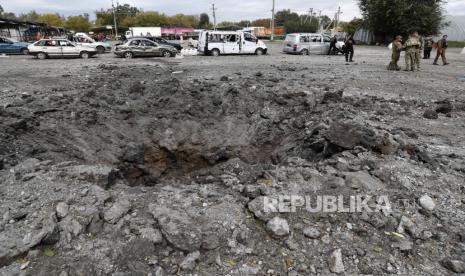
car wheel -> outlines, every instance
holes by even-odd
[[[102,54],[105,53],[105,48],[102,46],[97,46],[97,48],[96,49],[98,54]]]
[[[37,58],[41,60],[43,60],[47,59],[47,55],[45,53],[41,52],[40,51],[37,55]]]
[[[214,49],[211,51],[211,55],[216,57],[220,55],[220,51],[218,49]]]
[[[83,52],[80,53],[80,57],[83,59],[88,59],[90,56],[88,52],[83,51]]]
[[[258,56],[260,56],[264,54],[264,50],[260,48],[258,49],[256,49],[255,54]]]
[[[124,58],[130,59],[134,57],[134,56],[132,52],[125,52],[123,56],[124,56]]]
[[[301,56],[302,55],[306,56],[309,55],[309,51],[307,49],[303,49],[301,52]]]
[[[21,52],[23,55],[29,55],[29,50],[27,49],[22,49]]]
[[[168,58],[172,56],[171,52],[167,51],[163,51],[162,56],[166,58]]]

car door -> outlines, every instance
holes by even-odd
[[[8,40],[5,39],[0,37],[0,53],[10,53],[9,45]]]
[[[137,40],[132,40],[129,44],[129,49],[133,54],[135,56],[142,56],[146,54],[142,51],[141,41],[136,39]]]
[[[60,44],[58,40],[47,40],[45,44],[45,46],[42,46],[42,50],[47,53],[47,55],[54,57],[61,57],[62,55],[62,50]]]
[[[144,56],[160,56],[161,54],[161,52],[160,47],[156,43],[149,40],[141,40],[140,46]]]
[[[310,35],[310,52],[313,53],[317,54],[321,53],[322,49],[322,37],[319,35]]]
[[[76,47],[72,42],[65,40],[60,40],[59,42],[61,47],[63,56],[66,57],[79,56],[80,53],[79,53],[77,48]]]
[[[223,53],[228,54],[239,54],[240,52],[240,35],[238,34],[227,34],[229,35],[225,35],[224,38]]]
[[[243,33],[242,35],[243,41],[242,39],[242,44],[241,53],[247,54],[251,54],[256,52],[258,39],[256,37],[249,33]]]
[[[331,41],[331,38],[328,36],[323,36],[323,43],[322,50],[322,54],[327,54],[329,50]]]
[[[214,49],[219,49],[220,53],[224,53],[224,36],[220,34],[214,33],[207,33],[208,37],[208,51],[212,51]]]
[[[299,36],[299,39],[297,51],[300,52],[305,49],[310,51],[310,45],[311,39],[309,35],[306,35],[304,34]]]

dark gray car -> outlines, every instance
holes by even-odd
[[[152,57],[156,56],[167,57],[174,57],[178,51],[174,47],[167,45],[162,45],[147,39],[143,38],[135,38],[127,40],[124,44],[116,46],[114,53],[118,56],[127,58],[140,57]]]

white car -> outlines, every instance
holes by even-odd
[[[207,55],[218,56],[221,54],[250,54],[263,55],[267,53],[267,47],[264,42],[247,32],[237,31],[211,31],[202,31],[199,36],[198,51]]]
[[[105,42],[95,41],[95,40],[84,33],[76,33],[73,38],[75,43],[78,45],[88,45],[96,48],[98,54],[102,54],[106,52],[111,52],[112,47],[109,43]]]
[[[29,54],[35,56],[40,59],[45,59],[51,57],[80,57],[86,59],[93,56],[97,54],[97,51],[94,47],[90,46],[77,45],[70,41],[66,39],[42,39],[28,46]]]

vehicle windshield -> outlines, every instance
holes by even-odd
[[[10,42],[15,43],[20,42],[18,40],[11,38],[7,38],[3,37],[3,40],[6,42]]]
[[[294,42],[296,40],[296,36],[294,35],[287,35],[285,39],[285,41],[290,41]]]

